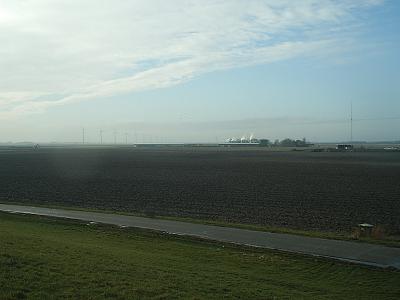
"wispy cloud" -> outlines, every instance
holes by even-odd
[[[49,107],[137,91],[167,87],[184,82],[202,74],[213,71],[267,63],[307,55],[314,55],[340,48],[343,30],[355,22],[355,13],[374,5],[378,5],[382,1],[372,0],[357,1],[339,0],[269,1],[265,0],[197,1],[176,0],[172,1],[155,0],[151,1],[88,1],[68,0],[63,1],[41,0],[11,1],[0,0],[0,87],[0,118],[30,113],[43,112]]]

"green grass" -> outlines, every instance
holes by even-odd
[[[266,250],[230,246],[230,245],[168,235],[144,230],[121,228],[103,225],[94,225],[88,226],[79,222],[34,216],[0,213],[0,299],[140,299],[144,298],[161,299],[167,298],[204,299],[238,298],[247,299],[343,299],[347,298],[362,299],[398,299],[400,295],[400,272],[366,267],[333,261]]]
[[[162,216],[158,215],[150,216],[143,213],[133,213],[110,210],[105,210],[90,208],[73,207],[60,205],[52,205],[30,204],[19,202],[2,201],[0,198],[0,203],[15,205],[30,205],[40,207],[55,208],[72,210],[119,214],[122,215],[127,215],[145,217],[150,217],[160,219],[177,221],[218,226],[238,228],[259,231],[290,234],[319,238],[342,240],[371,243],[372,244],[378,244],[393,247],[400,247],[400,236],[387,236],[383,239],[376,239],[363,237],[355,240],[351,235],[351,232],[334,232],[310,230],[304,230],[292,228],[269,226],[265,226],[250,224],[246,224],[234,223],[216,220],[210,220],[194,218],[170,216]]]

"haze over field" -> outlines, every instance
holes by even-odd
[[[400,116],[400,66],[399,51],[400,3],[396,1],[365,0],[249,1],[109,1],[66,1],[34,0],[22,1],[0,0],[0,141],[76,142],[81,140],[81,129],[85,126],[87,142],[99,142],[99,129],[104,129],[104,142],[113,142],[115,130],[120,142],[127,133],[130,141],[181,142],[212,142],[251,133],[272,139],[288,137],[299,138],[305,137],[314,141],[341,141],[349,139],[350,102],[354,111],[354,139],[359,140],[399,140]]]

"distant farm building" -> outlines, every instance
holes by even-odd
[[[345,151],[349,151],[354,149],[353,145],[349,144],[338,144],[336,147],[337,150]]]
[[[222,144],[224,145],[252,145],[252,146],[261,144],[260,143],[260,142],[257,138],[256,139],[252,133],[249,137],[243,136],[240,138],[235,138],[235,137],[227,139],[225,143]]]

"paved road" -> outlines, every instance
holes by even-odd
[[[345,241],[334,240],[315,238],[286,234],[280,234],[225,227],[189,223],[183,222],[122,215],[69,210],[13,205],[0,204],[0,211],[40,215],[97,222],[122,226],[143,228],[166,232],[172,234],[192,236],[218,241],[279,250],[304,254],[331,258],[363,264],[381,267],[392,267],[400,269],[400,248],[395,248],[378,245]]]

